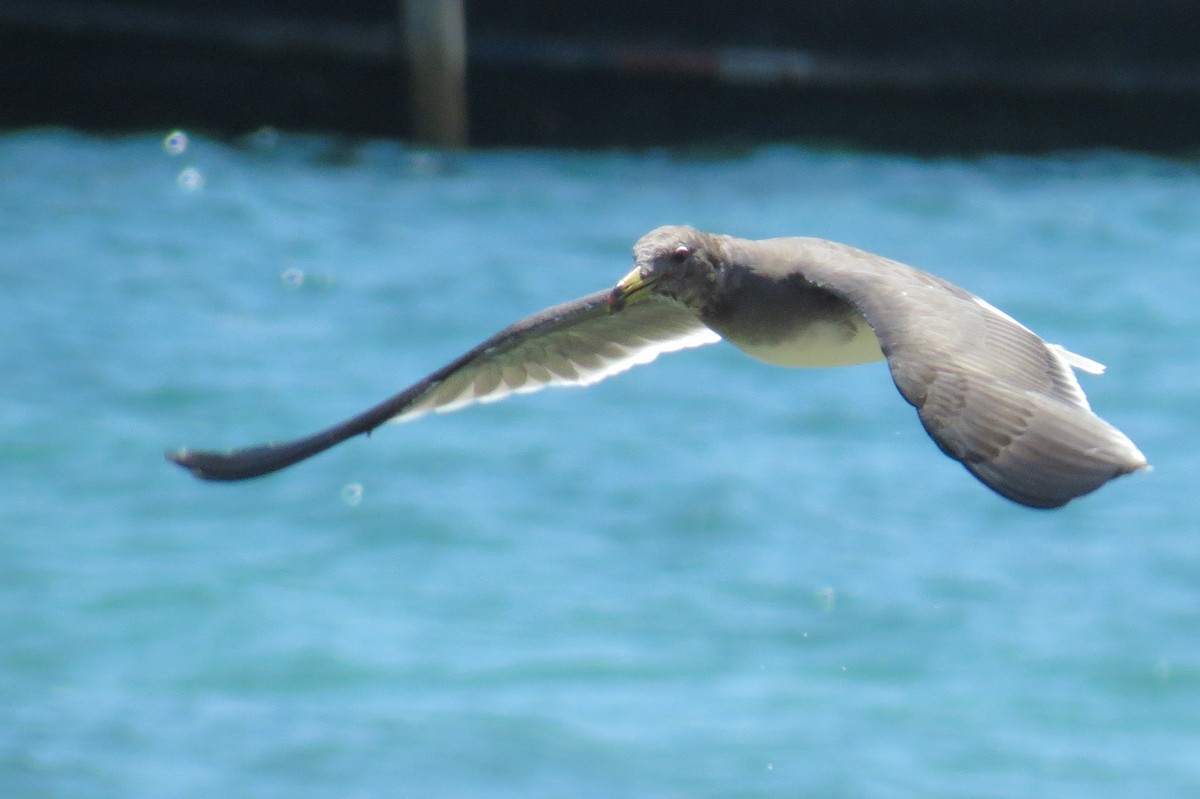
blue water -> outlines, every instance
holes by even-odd
[[[38,131],[0,136],[0,793],[3,797],[998,797],[1197,797],[1200,793],[1200,377],[1200,165],[1118,153],[933,160],[781,147],[741,153],[479,153],[446,158],[400,146],[263,133],[232,146],[194,137],[174,156],[159,133],[121,139]],[[271,478],[231,486],[198,483],[161,459],[167,447],[243,445],[310,432],[384,398],[523,314],[610,285],[628,269],[632,241],[663,222],[750,236],[817,235],[846,241],[931,270],[978,293],[1046,336],[1108,365],[1107,376],[1081,378],[1095,408],[1139,443],[1155,466],[1056,512],[1031,512],[996,497],[935,449],[879,364],[820,373],[769,368],[723,345],[676,354],[587,390],[561,389],[380,430]]]

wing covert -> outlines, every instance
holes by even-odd
[[[411,401],[393,415],[396,420],[407,421],[431,411],[442,412],[454,411],[477,402],[493,402],[514,393],[527,393],[551,386],[590,385],[634,366],[651,362],[660,354],[719,341],[719,336],[699,322],[695,314],[679,303],[653,296],[611,314],[607,306],[607,290],[549,310],[507,328],[414,387]]]

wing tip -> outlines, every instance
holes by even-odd
[[[983,483],[1001,495],[1019,504],[1034,508],[1053,509],[1096,491],[1108,483],[1122,476],[1152,469],[1146,455],[1121,431],[1094,414],[1062,413],[1071,410],[1052,402],[1046,402],[1042,407],[1056,414],[1042,416],[1043,424],[1027,429],[1026,434],[995,453],[994,457],[978,460],[962,459],[963,465]]]
[[[1153,472],[1154,468],[1149,462],[1145,455],[1134,445],[1130,454],[1130,459],[1117,476],[1135,473],[1141,471]]]
[[[187,447],[165,452],[166,460],[179,466],[198,479],[213,482],[235,482],[263,476],[283,468],[313,453],[298,446],[287,446],[266,445],[222,452],[210,450],[194,450]]]
[[[202,465],[217,454],[194,450],[184,447],[173,450],[169,450],[164,453],[165,459],[183,469],[196,478],[210,480],[214,479]]]
[[[964,464],[979,480],[998,494],[1021,505],[1036,509],[1055,509],[1096,491],[1114,480],[1123,476],[1153,469],[1143,454],[1134,446],[1121,457],[1104,458],[1110,468],[1086,469],[1059,475],[1062,480],[1031,481],[1006,479],[1004,475],[985,469],[974,468],[969,464]]]

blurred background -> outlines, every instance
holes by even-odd
[[[454,127],[479,146],[614,146],[712,143],[739,144],[798,138],[914,151],[1043,150],[1062,147],[1109,146],[1178,150],[1194,148],[1200,112],[1200,17],[1193,4],[1177,0],[1054,2],[1043,0],[747,0],[743,2],[465,2],[461,0],[276,0],[269,2],[142,0],[3,0],[0,4],[0,126],[62,124],[109,131],[176,125],[235,135],[264,126],[390,138],[421,134],[424,118],[459,105]]]
[[[179,3],[142,0],[0,0],[0,798],[671,797],[1194,799],[1200,792],[1200,495],[1200,364],[1199,14],[1186,2],[624,2]],[[270,478],[233,485],[200,484],[162,458],[167,448],[236,446],[308,434],[386,398],[520,317],[612,284],[629,269],[631,244],[647,230],[675,222],[751,238],[808,234],[847,242],[929,270],[986,298],[1048,339],[1108,365],[1107,375],[1079,377],[1095,408],[1142,447],[1155,469],[1119,480],[1057,512],[1033,512],[996,497],[936,449],[880,364],[831,371],[769,368],[723,345],[679,353],[587,389],[554,390],[379,430]]]

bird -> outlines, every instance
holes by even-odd
[[[398,394],[328,429],[293,440],[224,451],[184,449],[167,452],[167,458],[205,481],[234,481],[262,476],[292,465],[392,420],[407,421],[430,412],[445,412],[551,386],[587,386],[669,352],[726,341],[756,360],[783,367],[834,367],[886,360],[894,383],[938,448],[999,495],[1029,508],[1056,509],[1117,477],[1148,468],[1147,459],[1126,435],[1093,412],[1073,370],[1101,375],[1104,365],[1046,341],[1001,310],[952,283],[908,265],[848,245],[809,236],[749,240],[673,224],[655,228],[633,246],[634,268],[612,287],[549,308],[514,323]]]

